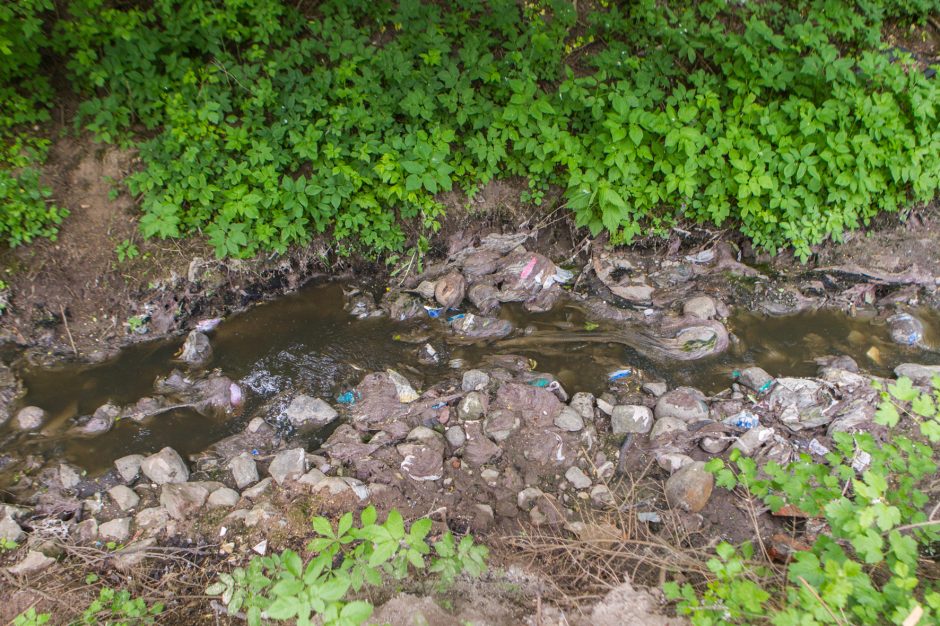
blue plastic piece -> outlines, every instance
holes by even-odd
[[[758,416],[748,411],[743,411],[726,419],[725,419],[723,423],[740,428],[747,429],[752,429],[760,424]]]
[[[427,313],[430,318],[435,319],[439,318],[444,311],[444,307],[436,308],[425,306],[424,307]]]
[[[544,378],[538,378],[527,382],[529,385],[541,388],[549,387],[552,381],[548,379]]]
[[[448,317],[446,321],[449,323],[465,318],[465,314],[461,313]]]
[[[608,374],[608,381],[615,381],[623,379],[632,376],[632,369],[621,369],[615,371]]]

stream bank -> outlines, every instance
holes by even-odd
[[[579,613],[599,624],[608,588],[567,571],[562,588],[525,537],[544,536],[591,545],[616,538],[620,545],[656,544],[656,558],[689,569],[678,555],[703,548],[718,538],[735,541],[778,534],[785,522],[765,515],[757,529],[730,494],[714,488],[701,463],[736,446],[759,459],[785,461],[800,452],[821,456],[834,432],[875,431],[872,381],[900,373],[928,382],[936,359],[936,280],[923,263],[886,269],[845,261],[789,273],[779,267],[743,264],[735,248],[721,241],[672,254],[607,250],[597,241],[572,265],[530,236],[484,234],[450,244],[452,253],[417,276],[388,284],[319,284],[219,323],[189,318],[184,324],[203,329],[182,337],[137,345],[103,361],[47,369],[22,359],[3,371],[10,419],[3,433],[6,529],[25,545],[4,560],[30,558],[54,572],[79,548],[105,550],[104,561],[132,568],[160,560],[154,546],[186,547],[215,569],[254,552],[292,546],[309,532],[305,520],[313,513],[339,514],[374,502],[383,512],[395,507],[409,519],[431,516],[436,532],[470,533],[504,547],[505,568],[484,584],[521,587],[547,602],[538,614],[524,594],[505,594],[480,623],[573,622]],[[661,612],[656,598],[619,589],[618,598]],[[520,574],[511,556],[526,556],[544,568]],[[598,607],[565,605],[576,589]],[[655,572],[637,569],[633,582],[655,585]],[[644,555],[626,550],[623,563],[642,563]]]

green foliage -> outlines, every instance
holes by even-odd
[[[13,626],[40,626],[49,622],[51,618],[51,614],[47,613],[37,613],[35,608],[31,607],[15,617],[12,622]]]
[[[119,263],[122,263],[126,260],[132,260],[138,257],[140,253],[136,245],[128,239],[125,239],[115,247],[115,251]]]
[[[786,505],[795,506],[810,516],[822,516],[830,530],[819,537],[808,551],[797,551],[782,575],[765,565],[753,562],[753,549],[748,543],[738,549],[724,542],[708,565],[714,576],[700,597],[691,585],[666,584],[665,591],[670,598],[678,601],[678,611],[697,625],[769,623],[785,626],[839,623],[868,624],[902,623],[917,608],[924,610],[923,623],[932,623],[940,614],[940,588],[934,580],[918,578],[920,554],[931,553],[940,536],[940,520],[930,519],[925,511],[930,497],[920,488],[924,480],[937,472],[932,447],[899,435],[883,445],[867,433],[835,433],[834,450],[827,455],[825,464],[817,463],[806,455],[784,467],[772,462],[759,469],[755,461],[733,450],[728,466],[720,459],[712,459],[706,468],[715,474],[717,485],[760,499],[774,512]],[[931,395],[919,391],[905,378],[889,386],[878,412],[880,422],[897,424],[901,412],[917,418],[922,434],[935,444],[938,440],[937,385]]]
[[[11,539],[4,537],[0,539],[0,553],[14,550],[18,548],[18,543]]]
[[[47,78],[39,70],[45,38],[42,28],[44,13],[53,9],[52,0],[21,0],[0,5],[0,243],[15,246],[29,242],[36,237],[54,237],[57,226],[68,212],[46,203],[51,191],[40,183],[38,167],[44,162],[49,143],[34,131],[34,126],[49,120],[48,105],[51,99],[51,89]]]
[[[98,597],[85,609],[78,624],[106,624],[110,626],[125,626],[141,624],[154,624],[164,608],[162,603],[155,603],[149,606],[143,599],[134,597],[126,590],[118,590],[108,587],[104,587],[100,589]]]
[[[136,128],[149,131],[140,151],[145,167],[127,182],[142,202],[144,235],[170,238],[203,231],[220,255],[247,256],[304,242],[314,233],[329,233],[344,251],[354,244],[373,255],[400,249],[419,233],[436,230],[442,213],[440,194],[458,186],[472,195],[479,186],[497,177],[528,176],[527,200],[538,202],[548,185],[562,186],[578,224],[596,233],[607,229],[615,243],[628,243],[642,233],[661,233],[678,220],[735,226],[766,250],[789,246],[805,259],[812,245],[867,223],[874,215],[933,198],[940,184],[940,88],[906,55],[893,61],[882,49],[880,29],[885,15],[928,16],[933,0],[801,0],[739,3],[725,0],[599,3],[579,21],[572,4],[561,0],[529,2],[466,0],[448,3],[331,0],[319,4],[313,18],[278,0],[162,0],[129,6],[104,0],[72,0],[55,38],[77,83],[93,96],[81,105],[82,123],[106,141],[127,141]]]
[[[264,557],[254,557],[246,567],[219,575],[218,581],[205,590],[208,595],[219,595],[231,614],[244,610],[250,626],[261,624],[262,619],[295,620],[299,624],[310,624],[313,615],[325,626],[352,626],[364,623],[373,613],[369,602],[347,599],[351,593],[358,593],[367,585],[380,586],[386,576],[400,581],[419,569],[438,573],[446,585],[462,572],[475,576],[485,571],[487,548],[475,544],[470,536],[463,538],[457,546],[450,532],[432,545],[437,557],[431,557],[429,569],[426,561],[433,550],[426,540],[432,522],[426,518],[415,521],[408,529],[398,511],[391,511],[384,523],[378,524],[375,508],[370,506],[361,512],[359,527],[354,526],[353,515],[348,512],[340,518],[335,529],[327,518],[314,517],[311,524],[317,536],[306,547],[315,556],[306,562],[292,549]]]

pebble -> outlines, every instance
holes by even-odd
[[[576,466],[572,466],[566,471],[565,476],[566,480],[568,480],[575,489],[586,489],[592,485],[592,481],[581,469]]]
[[[481,370],[472,369],[466,371],[463,375],[461,388],[464,392],[481,391],[487,387],[490,381],[489,375]]]
[[[460,419],[466,421],[478,420],[484,415],[486,410],[485,405],[485,400],[483,396],[480,392],[473,391],[467,394],[459,403],[457,409],[457,414]]]
[[[448,442],[454,449],[458,449],[462,447],[466,441],[466,435],[462,427],[458,426],[452,426],[445,431],[445,437]]]
[[[665,493],[667,501],[672,508],[679,509],[694,513],[701,511],[706,505],[711,495],[714,485],[714,476],[705,470],[705,462],[697,461],[683,467],[672,475],[667,481],[665,487]]]
[[[34,406],[27,406],[22,409],[16,414],[14,422],[17,428],[21,430],[35,430],[41,427],[47,418],[46,412],[41,408]]]
[[[682,431],[687,431],[688,427],[686,421],[671,417],[663,417],[655,421],[649,433],[650,440],[654,441],[658,438],[673,432]]]
[[[114,461],[115,468],[122,479],[125,483],[130,484],[136,481],[140,473],[141,464],[145,457],[140,454],[132,454],[120,458]]]
[[[664,382],[647,382],[642,385],[642,390],[648,394],[658,398],[668,391],[668,385]]]
[[[263,479],[253,486],[247,489],[243,490],[242,495],[247,498],[254,500],[262,496],[270,488],[274,481],[269,476],[268,478]]]
[[[665,453],[657,456],[656,461],[660,468],[671,473],[674,473],[683,467],[694,462],[692,458],[684,454],[676,453]]]
[[[542,491],[534,487],[528,487],[517,493],[517,504],[520,509],[527,510],[531,509],[537,499],[544,495]]]
[[[230,460],[227,467],[230,471],[238,489],[243,489],[259,480],[259,475],[256,462],[249,453],[243,453]]]
[[[572,397],[569,406],[577,412],[584,421],[593,421],[594,416],[595,398],[593,394],[586,392],[577,392]]]
[[[55,563],[55,559],[35,550],[30,550],[25,558],[19,563],[6,569],[9,573],[19,576],[28,576],[39,572],[49,567]]]
[[[116,519],[100,524],[98,528],[98,534],[101,539],[118,542],[119,543],[125,541],[130,535],[131,518],[127,517]]]
[[[236,506],[240,499],[239,493],[231,488],[223,487],[212,492],[209,496],[206,503],[209,508],[230,508]]]
[[[193,483],[165,483],[161,489],[160,503],[166,510],[169,516],[175,519],[184,521],[205,504],[210,491],[204,486]]]
[[[24,534],[20,526],[9,516],[5,516],[0,521],[0,540],[4,540],[16,542],[20,541]]]
[[[306,472],[306,451],[302,448],[294,448],[279,452],[274,458],[268,468],[269,474],[279,486],[288,481],[294,481],[300,478]]]
[[[137,506],[140,500],[138,494],[128,487],[124,485],[117,485],[107,490],[110,496],[122,511],[127,511]]]
[[[614,505],[614,498],[609,488],[605,485],[596,485],[591,489],[590,496],[591,502],[595,507],[604,508],[610,507]]]

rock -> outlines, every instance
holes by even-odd
[[[438,436],[437,441],[421,444],[406,443],[397,447],[398,452],[402,455],[403,459],[400,465],[401,471],[412,480],[421,481],[433,481],[440,480],[443,476],[443,462],[444,444]]]
[[[161,506],[142,509],[135,517],[135,525],[150,535],[155,535],[163,532],[166,528],[169,521],[169,515],[166,509]]]
[[[452,271],[436,282],[434,294],[435,300],[446,309],[450,309],[458,307],[465,297],[467,285],[466,281],[463,275],[456,271]]]
[[[15,426],[21,430],[35,430],[40,428],[46,420],[47,416],[46,412],[41,408],[34,406],[27,406],[20,410],[16,415],[14,419]]]
[[[678,419],[687,423],[692,423],[709,418],[709,412],[704,396],[699,390],[688,387],[680,387],[665,394],[658,399],[655,408],[655,415],[657,419],[668,417]]]
[[[725,450],[731,443],[728,439],[721,437],[703,437],[699,443],[701,449],[706,452],[712,454],[718,454]]]
[[[701,511],[706,505],[711,495],[714,484],[714,476],[705,470],[705,462],[697,461],[683,467],[672,475],[667,481],[665,487],[665,493],[667,501],[672,508],[679,509],[694,513]]]
[[[88,518],[77,524],[72,530],[72,535],[77,542],[82,543],[88,543],[96,540],[98,536],[98,523],[96,519],[92,518]]]
[[[311,489],[327,478],[325,474],[320,470],[314,467],[301,477],[297,482]]]
[[[399,401],[404,404],[410,403],[418,399],[419,396],[406,378],[394,370],[388,369],[386,372],[390,380],[394,385]]]
[[[664,382],[647,382],[642,385],[642,390],[651,395],[658,398],[667,392],[668,388],[667,384]]]
[[[160,498],[160,504],[165,508],[168,515],[176,520],[185,520],[204,505],[209,495],[209,490],[202,485],[191,483],[169,483],[162,486]]]
[[[201,332],[193,329],[188,335],[182,347],[179,360],[195,367],[201,367],[207,364],[211,360],[213,351],[208,337]]]
[[[480,419],[484,415],[486,410],[485,399],[481,393],[474,391],[467,394],[459,403],[457,409],[457,415],[463,421]]]
[[[755,453],[766,443],[772,439],[775,432],[773,428],[769,428],[758,426],[749,430],[742,434],[732,447],[740,450],[745,456],[751,456]]]
[[[595,398],[593,394],[585,392],[577,392],[572,397],[569,406],[577,412],[585,422],[591,422],[594,418],[594,414]]]
[[[24,535],[24,534],[20,526],[9,516],[4,516],[0,521],[0,540],[19,542]]]
[[[241,497],[239,493],[231,488],[223,487],[212,492],[207,499],[206,505],[210,508],[231,508],[237,505]]]
[[[259,480],[259,475],[256,462],[249,453],[243,453],[230,460],[227,466],[231,472],[236,485],[238,489],[243,489]]]
[[[246,527],[252,528],[263,522],[267,522],[278,517],[278,511],[276,507],[269,502],[262,502],[255,505],[244,517],[244,523]]]
[[[466,436],[462,427],[458,426],[452,426],[445,431],[445,437],[447,441],[453,449],[458,449],[462,447],[466,441]]]
[[[137,506],[140,500],[138,494],[128,487],[124,485],[116,485],[107,491],[110,496],[122,511],[127,511]]]
[[[901,345],[910,346],[916,345],[922,342],[924,334],[924,327],[922,322],[918,319],[906,313],[899,313],[888,318],[887,323],[889,334],[892,340],[896,343]]]
[[[650,440],[654,441],[659,438],[673,432],[678,432],[687,431],[688,425],[685,421],[671,417],[664,417],[655,421],[649,433]]]
[[[293,448],[295,449],[284,450],[278,453],[274,458],[269,466],[268,470],[271,476],[278,485],[282,485],[285,481],[293,481],[299,479],[306,471],[306,451],[302,448]]]
[[[472,531],[478,533],[487,531],[492,526],[495,517],[494,512],[492,507],[486,504],[475,504],[472,510],[472,516],[470,524]]]
[[[481,391],[487,387],[490,381],[489,375],[481,370],[472,369],[467,371],[463,374],[461,387],[464,392]]]
[[[67,490],[71,490],[79,484],[81,480],[81,477],[78,471],[72,466],[65,464],[60,464],[58,469],[59,481],[62,487]]]
[[[573,466],[566,471],[565,476],[566,480],[576,489],[587,489],[592,485],[592,481],[581,469],[576,466]]]
[[[753,391],[760,393],[765,393],[770,389],[775,379],[768,373],[760,367],[748,367],[740,372],[737,378],[737,382]]]
[[[500,477],[500,473],[496,470],[491,468],[487,468],[480,472],[480,476],[487,484],[494,485]]]
[[[614,435],[623,435],[629,433],[645,433],[650,432],[654,422],[653,413],[649,408],[641,405],[618,405],[613,408],[611,419],[611,430]]]
[[[464,424],[467,441],[464,446],[463,460],[472,467],[478,467],[490,463],[499,457],[502,453],[502,449],[485,436],[480,422],[468,422]]]
[[[536,526],[558,526],[563,525],[566,521],[566,510],[560,505],[555,497],[549,494],[543,494],[535,501],[535,505],[529,511],[529,518],[531,523]]]
[[[703,295],[691,298],[683,304],[683,315],[705,320],[711,319],[717,317],[717,310],[715,302],[711,297]]]
[[[484,316],[494,313],[500,306],[500,295],[499,290],[492,285],[485,283],[476,283],[468,289],[467,297],[471,302],[479,311]]]
[[[517,504],[520,509],[527,511],[531,509],[537,499],[544,495],[542,491],[534,487],[528,487],[517,493]]]
[[[391,291],[382,299],[382,305],[388,312],[390,318],[395,321],[402,321],[416,317],[425,313],[421,300],[413,295],[407,293],[395,291]]]
[[[601,412],[607,415],[611,415],[613,410],[614,405],[609,402],[605,398],[601,397],[596,399],[597,408],[601,410]]]
[[[122,479],[125,483],[130,484],[136,481],[140,473],[141,464],[145,457],[140,454],[132,454],[120,458],[114,461],[115,468]]]
[[[11,567],[7,568],[8,573],[18,576],[29,576],[46,569],[55,563],[55,559],[35,550],[30,550],[25,558],[19,563]]]
[[[140,468],[144,475],[155,484],[162,485],[170,483],[185,483],[189,477],[189,471],[183,460],[177,452],[171,448],[165,447],[160,452],[150,455],[141,461]]]
[[[339,414],[334,408],[320,398],[316,398],[306,395],[299,395],[292,400],[285,413],[292,425],[296,427],[319,428],[327,425],[336,420]]]
[[[592,505],[598,508],[606,508],[614,505],[614,499],[610,490],[606,485],[598,484],[591,489],[590,498]]]
[[[694,462],[692,458],[684,454],[676,453],[664,453],[656,456],[656,463],[664,470],[673,473]]]
[[[930,385],[933,377],[940,377],[940,365],[925,365],[910,363],[906,363],[900,365],[895,368],[894,372],[898,378],[906,377],[912,380],[912,382],[918,385]]]
[[[554,425],[563,430],[570,432],[576,432],[584,429],[584,420],[577,410],[569,406],[564,406],[554,420]]]
[[[498,409],[491,412],[484,421],[483,430],[487,437],[498,443],[505,441],[507,439],[521,427],[521,419],[517,414],[503,409]]]
[[[127,517],[116,519],[100,524],[98,528],[98,534],[101,539],[113,541],[119,543],[126,541],[130,535],[131,518]]]
[[[454,336],[449,341],[460,343],[466,343],[503,338],[512,333],[514,326],[510,320],[467,313],[449,325]]]
[[[97,408],[91,418],[78,428],[78,432],[83,435],[95,435],[110,431],[116,421],[121,414],[121,409],[113,404],[107,403]]]
[[[253,486],[242,491],[242,496],[252,500],[255,500],[259,498],[270,488],[273,483],[272,479],[269,477],[264,479],[263,479]]]

